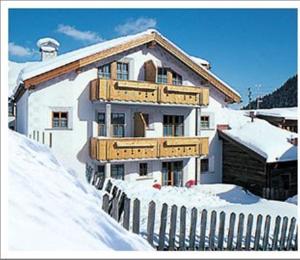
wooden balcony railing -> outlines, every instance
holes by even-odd
[[[90,154],[92,159],[103,161],[137,159],[179,157],[194,157],[208,154],[208,137],[167,137],[165,138],[91,138],[90,147]]]
[[[93,101],[101,100],[108,101],[121,101],[164,104],[173,104],[193,106],[206,106],[209,102],[209,89],[204,87],[186,86],[180,86],[159,84],[137,81],[131,81],[100,79],[95,79],[90,82],[90,99]]]

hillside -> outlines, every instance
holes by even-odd
[[[73,173],[67,171],[61,166],[48,148],[28,139],[22,135],[9,131],[9,146],[8,197],[9,201],[8,216],[8,235],[7,242],[10,250],[117,250],[152,250],[151,246],[142,238],[125,230],[116,222],[101,210],[101,194],[92,186],[82,181]]]
[[[259,108],[263,109],[270,108],[291,107],[297,107],[297,75],[295,75],[287,80],[282,86],[270,94],[263,96],[262,101],[260,104]],[[255,100],[251,102],[251,103],[241,109],[256,109],[256,100]]]

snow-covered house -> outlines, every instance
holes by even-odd
[[[210,64],[205,60],[190,56],[162,35],[157,30],[148,30],[135,35],[127,36],[100,43],[57,56],[57,44],[53,50],[53,44],[47,49],[47,41],[43,41],[42,56],[48,59],[26,67],[20,73],[14,96],[17,108],[16,119],[16,130],[28,136],[47,136],[51,133],[52,149],[58,158],[68,167],[83,173],[88,169],[92,169],[100,176],[132,180],[151,179],[164,185],[183,185],[189,180],[196,179],[198,183],[222,182],[222,142],[217,138],[216,127],[220,119],[219,112],[230,103],[240,102],[240,95],[210,71]],[[44,49],[56,52],[51,55],[43,55]]]
[[[232,111],[226,114],[230,116],[227,127],[223,126],[218,128],[218,133],[223,145],[223,183],[228,183],[242,186],[254,193],[265,198],[284,200],[296,194],[297,194],[297,143],[293,141],[297,139],[297,134],[291,132],[274,126],[264,120],[247,116],[247,112],[241,111]]]

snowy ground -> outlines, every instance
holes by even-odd
[[[298,203],[298,198],[297,197],[299,196],[296,195],[292,197],[291,197],[286,200],[286,202],[295,204],[296,206]]]
[[[241,187],[235,185],[225,184],[211,184],[195,186],[191,188],[179,187],[164,187],[160,190],[155,189],[141,181],[139,182],[129,182],[117,180],[112,180],[114,184],[121,188],[131,199],[138,198],[141,202],[141,231],[146,233],[147,225],[147,220],[148,206],[149,202],[153,200],[157,205],[156,210],[155,231],[158,235],[160,224],[160,215],[162,204],[166,202],[169,206],[168,211],[168,221],[170,218],[170,207],[174,204],[179,207],[184,206],[187,208],[187,232],[188,234],[190,223],[190,213],[192,208],[195,207],[200,211],[204,209],[208,210],[208,217],[213,209],[219,214],[223,210],[226,214],[226,222],[227,229],[229,224],[229,217],[231,212],[235,212],[237,216],[241,213],[245,214],[246,219],[250,212],[254,217],[254,227],[255,229],[256,217],[260,214],[264,217],[270,214],[271,218],[271,235],[272,233],[272,225],[274,224],[276,216],[286,216],[290,219],[297,216],[297,206],[290,203],[263,199],[245,190]],[[200,229],[199,218],[197,224],[199,235]],[[167,231],[169,227],[169,221],[168,223]],[[210,219],[207,219],[209,224]],[[178,224],[177,231],[178,233]]]
[[[128,232],[100,209],[101,194],[90,185],[81,181],[75,174],[67,171],[60,165],[47,147],[36,143],[17,133],[9,131],[9,187],[8,191],[9,207],[8,245],[10,250],[153,250],[145,240],[138,236]]]

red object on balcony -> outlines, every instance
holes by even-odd
[[[152,186],[152,187],[160,190],[161,189],[161,185],[157,183]]]
[[[192,186],[196,185],[196,181],[194,180],[190,180],[188,181],[187,181],[185,185],[187,188],[191,188]]]

